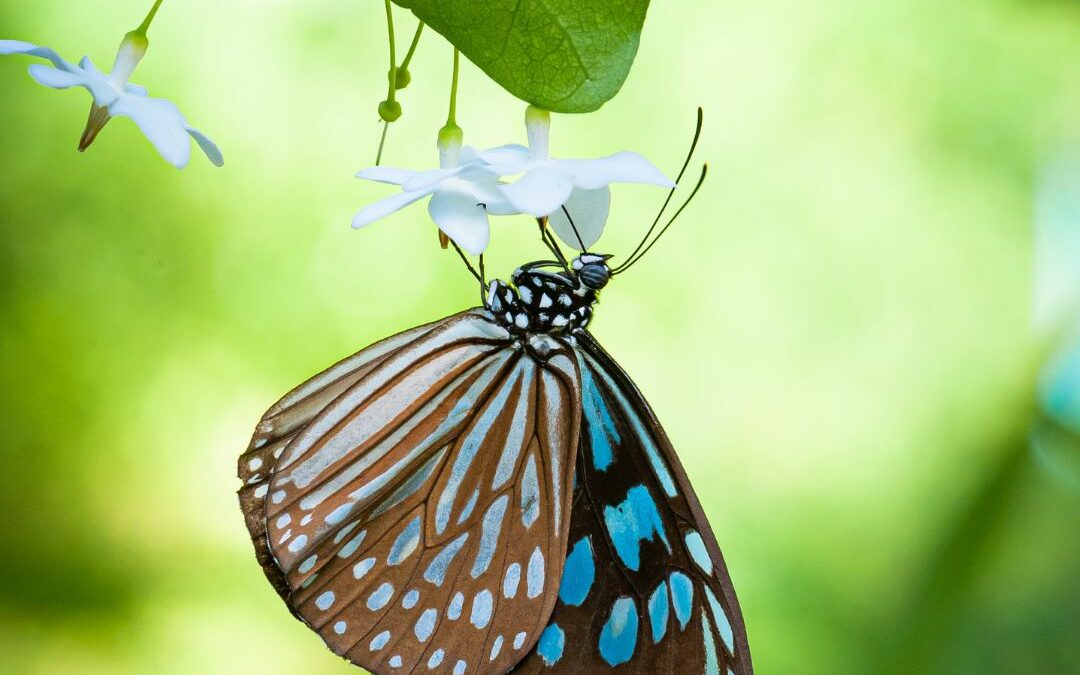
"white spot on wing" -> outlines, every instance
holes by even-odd
[[[414,634],[421,643],[426,642],[430,637],[434,630],[438,614],[437,610],[430,608],[424,611],[414,626]]]
[[[544,557],[539,545],[534,550],[529,560],[527,568],[527,595],[530,599],[538,597],[542,593],[544,584]]]
[[[374,566],[376,561],[374,557],[369,557],[356,564],[353,568],[353,577],[358,580],[364,577]]]
[[[457,592],[452,598],[447,610],[447,617],[451,620],[457,620],[461,615],[464,601],[464,597],[461,592]]]
[[[307,543],[308,539],[306,535],[301,534],[294,540],[289,544],[288,549],[290,552],[295,553],[304,547]]]
[[[325,611],[329,609],[333,604],[335,600],[335,594],[331,591],[326,591],[317,598],[315,602],[316,605],[320,610]]]
[[[484,516],[482,526],[482,531],[476,557],[470,575],[475,579],[482,575],[489,567],[495,552],[502,527],[509,498],[509,494],[504,494],[493,502]]]
[[[366,604],[369,609],[373,611],[380,610],[388,604],[393,594],[393,587],[389,582],[385,582],[369,596]]]
[[[490,621],[493,607],[493,598],[492,594],[489,590],[485,589],[476,594],[473,600],[470,621],[476,628],[482,629],[486,627]]]
[[[382,649],[389,642],[391,635],[389,631],[383,631],[373,638],[369,645],[370,650],[374,652]]]
[[[521,573],[521,567],[519,563],[515,562],[508,566],[506,570],[503,582],[503,594],[505,598],[511,599],[515,597],[518,589]]]
[[[313,555],[308,558],[299,566],[298,571],[301,574],[305,574],[313,569],[317,561],[317,555]]]

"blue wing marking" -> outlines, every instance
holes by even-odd
[[[654,644],[658,644],[663,638],[666,633],[669,619],[670,607],[667,584],[662,580],[648,600],[648,607]]]
[[[604,519],[606,528],[620,558],[627,568],[637,572],[640,568],[640,547],[642,541],[652,541],[657,534],[670,554],[671,548],[666,536],[661,518],[655,501],[644,484],[629,489],[624,501],[616,507],[607,506],[604,510]]]
[[[605,661],[614,667],[630,660],[633,656],[637,639],[638,619],[637,608],[633,599],[628,597],[621,597],[613,603],[611,613],[601,632],[599,643],[600,652]]]
[[[689,621],[693,603],[693,584],[689,577],[680,572],[673,572],[670,577],[670,585],[675,615],[680,624],[680,628],[684,629]]]
[[[596,385],[589,368],[581,368],[582,403],[592,448],[592,460],[595,468],[600,471],[606,471],[614,461],[614,447],[622,441],[607,404]]]
[[[552,665],[561,659],[565,645],[565,633],[558,625],[553,623],[546,628],[542,634],[539,640],[536,648],[537,652],[548,666]]]
[[[564,567],[559,592],[559,598],[565,604],[575,606],[581,606],[587,597],[594,581],[596,572],[594,554],[590,538],[585,536],[576,543],[567,557]]]

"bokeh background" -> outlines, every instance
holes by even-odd
[[[723,546],[743,604],[758,672],[762,675],[1080,673],[1080,451],[1069,429],[1080,431],[1080,348],[1060,349],[1050,335],[1067,335],[1058,319],[1032,338],[1033,259],[1050,266],[1058,311],[1080,258],[1076,236],[1034,245],[1034,233],[1080,228],[1080,3],[1064,0],[699,1],[653,3],[636,66],[621,94],[595,115],[555,118],[552,151],[561,156],[596,156],[632,147],[674,172],[688,144],[696,105],[707,111],[701,153],[713,172],[698,201],[644,262],[607,289],[593,330],[645,391],[682,455]],[[127,120],[113,121],[86,155],[74,152],[89,104],[85,93],[49,91],[28,80],[25,57],[0,58],[0,646],[0,672],[33,674],[354,673],[288,614],[256,566],[235,499],[235,461],[262,412],[295,383],[378,338],[475,304],[476,291],[454,255],[441,251],[421,206],[358,233],[348,228],[353,211],[388,191],[351,178],[373,160],[380,129],[374,108],[386,91],[382,4],[368,0],[167,0],[151,32],[152,48],[133,79],[178,102],[190,120],[222,145],[228,165],[218,171],[197,155],[184,173],[165,164]],[[149,0],[0,0],[0,37],[35,41],[108,67],[122,34],[140,22]],[[421,167],[435,163],[435,133],[445,117],[451,50],[432,32],[423,38],[402,103],[406,115],[389,132],[386,163]],[[523,106],[465,65],[458,114],[468,142],[482,146],[524,141]],[[649,187],[620,187],[602,249],[623,256],[635,245],[663,194]],[[501,275],[542,253],[527,219],[498,221],[488,269]],[[400,11],[402,42],[415,24]]]

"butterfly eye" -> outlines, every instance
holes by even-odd
[[[579,278],[584,285],[593,290],[600,290],[607,284],[610,279],[610,270],[605,264],[599,263],[591,263],[583,266],[578,273]]]

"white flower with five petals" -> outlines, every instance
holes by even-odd
[[[52,63],[52,67],[40,63],[29,66],[29,73],[38,83],[56,89],[84,87],[94,98],[86,128],[80,140],[79,151],[85,151],[112,116],[130,117],[164,158],[179,169],[188,165],[191,152],[189,135],[195,141],[215,166],[223,166],[223,158],[219,149],[208,137],[189,125],[177,107],[168,100],[148,97],[147,90],[128,81],[135,68],[145,53],[148,45],[145,35],[134,31],[126,36],[120,47],[111,73],[107,75],[99,71],[86,56],[77,65],[71,64],[49,48],[14,40],[0,40],[0,54],[23,54],[43,58]]]
[[[485,250],[490,239],[489,215],[509,215],[517,213],[498,189],[498,174],[478,160],[476,152],[471,147],[461,145],[460,130],[456,133],[440,134],[439,149],[440,169],[420,171],[378,166],[365,169],[357,174],[358,178],[400,186],[403,191],[369,205],[357,213],[353,221],[353,228],[361,228],[389,215],[419,200],[429,197],[428,208],[429,214],[441,231],[470,254],[478,255]]]
[[[549,223],[563,241],[572,248],[583,249],[590,247],[600,238],[609,213],[611,195],[609,185],[616,182],[649,184],[672,188],[676,185],[650,162],[638,153],[626,151],[598,159],[554,159],[549,154],[550,113],[530,105],[526,113],[526,124],[529,147],[507,145],[478,153],[483,164],[503,178],[518,176],[512,183],[500,185],[499,189],[514,210],[539,218],[548,217]],[[565,214],[570,213],[573,227]]]

